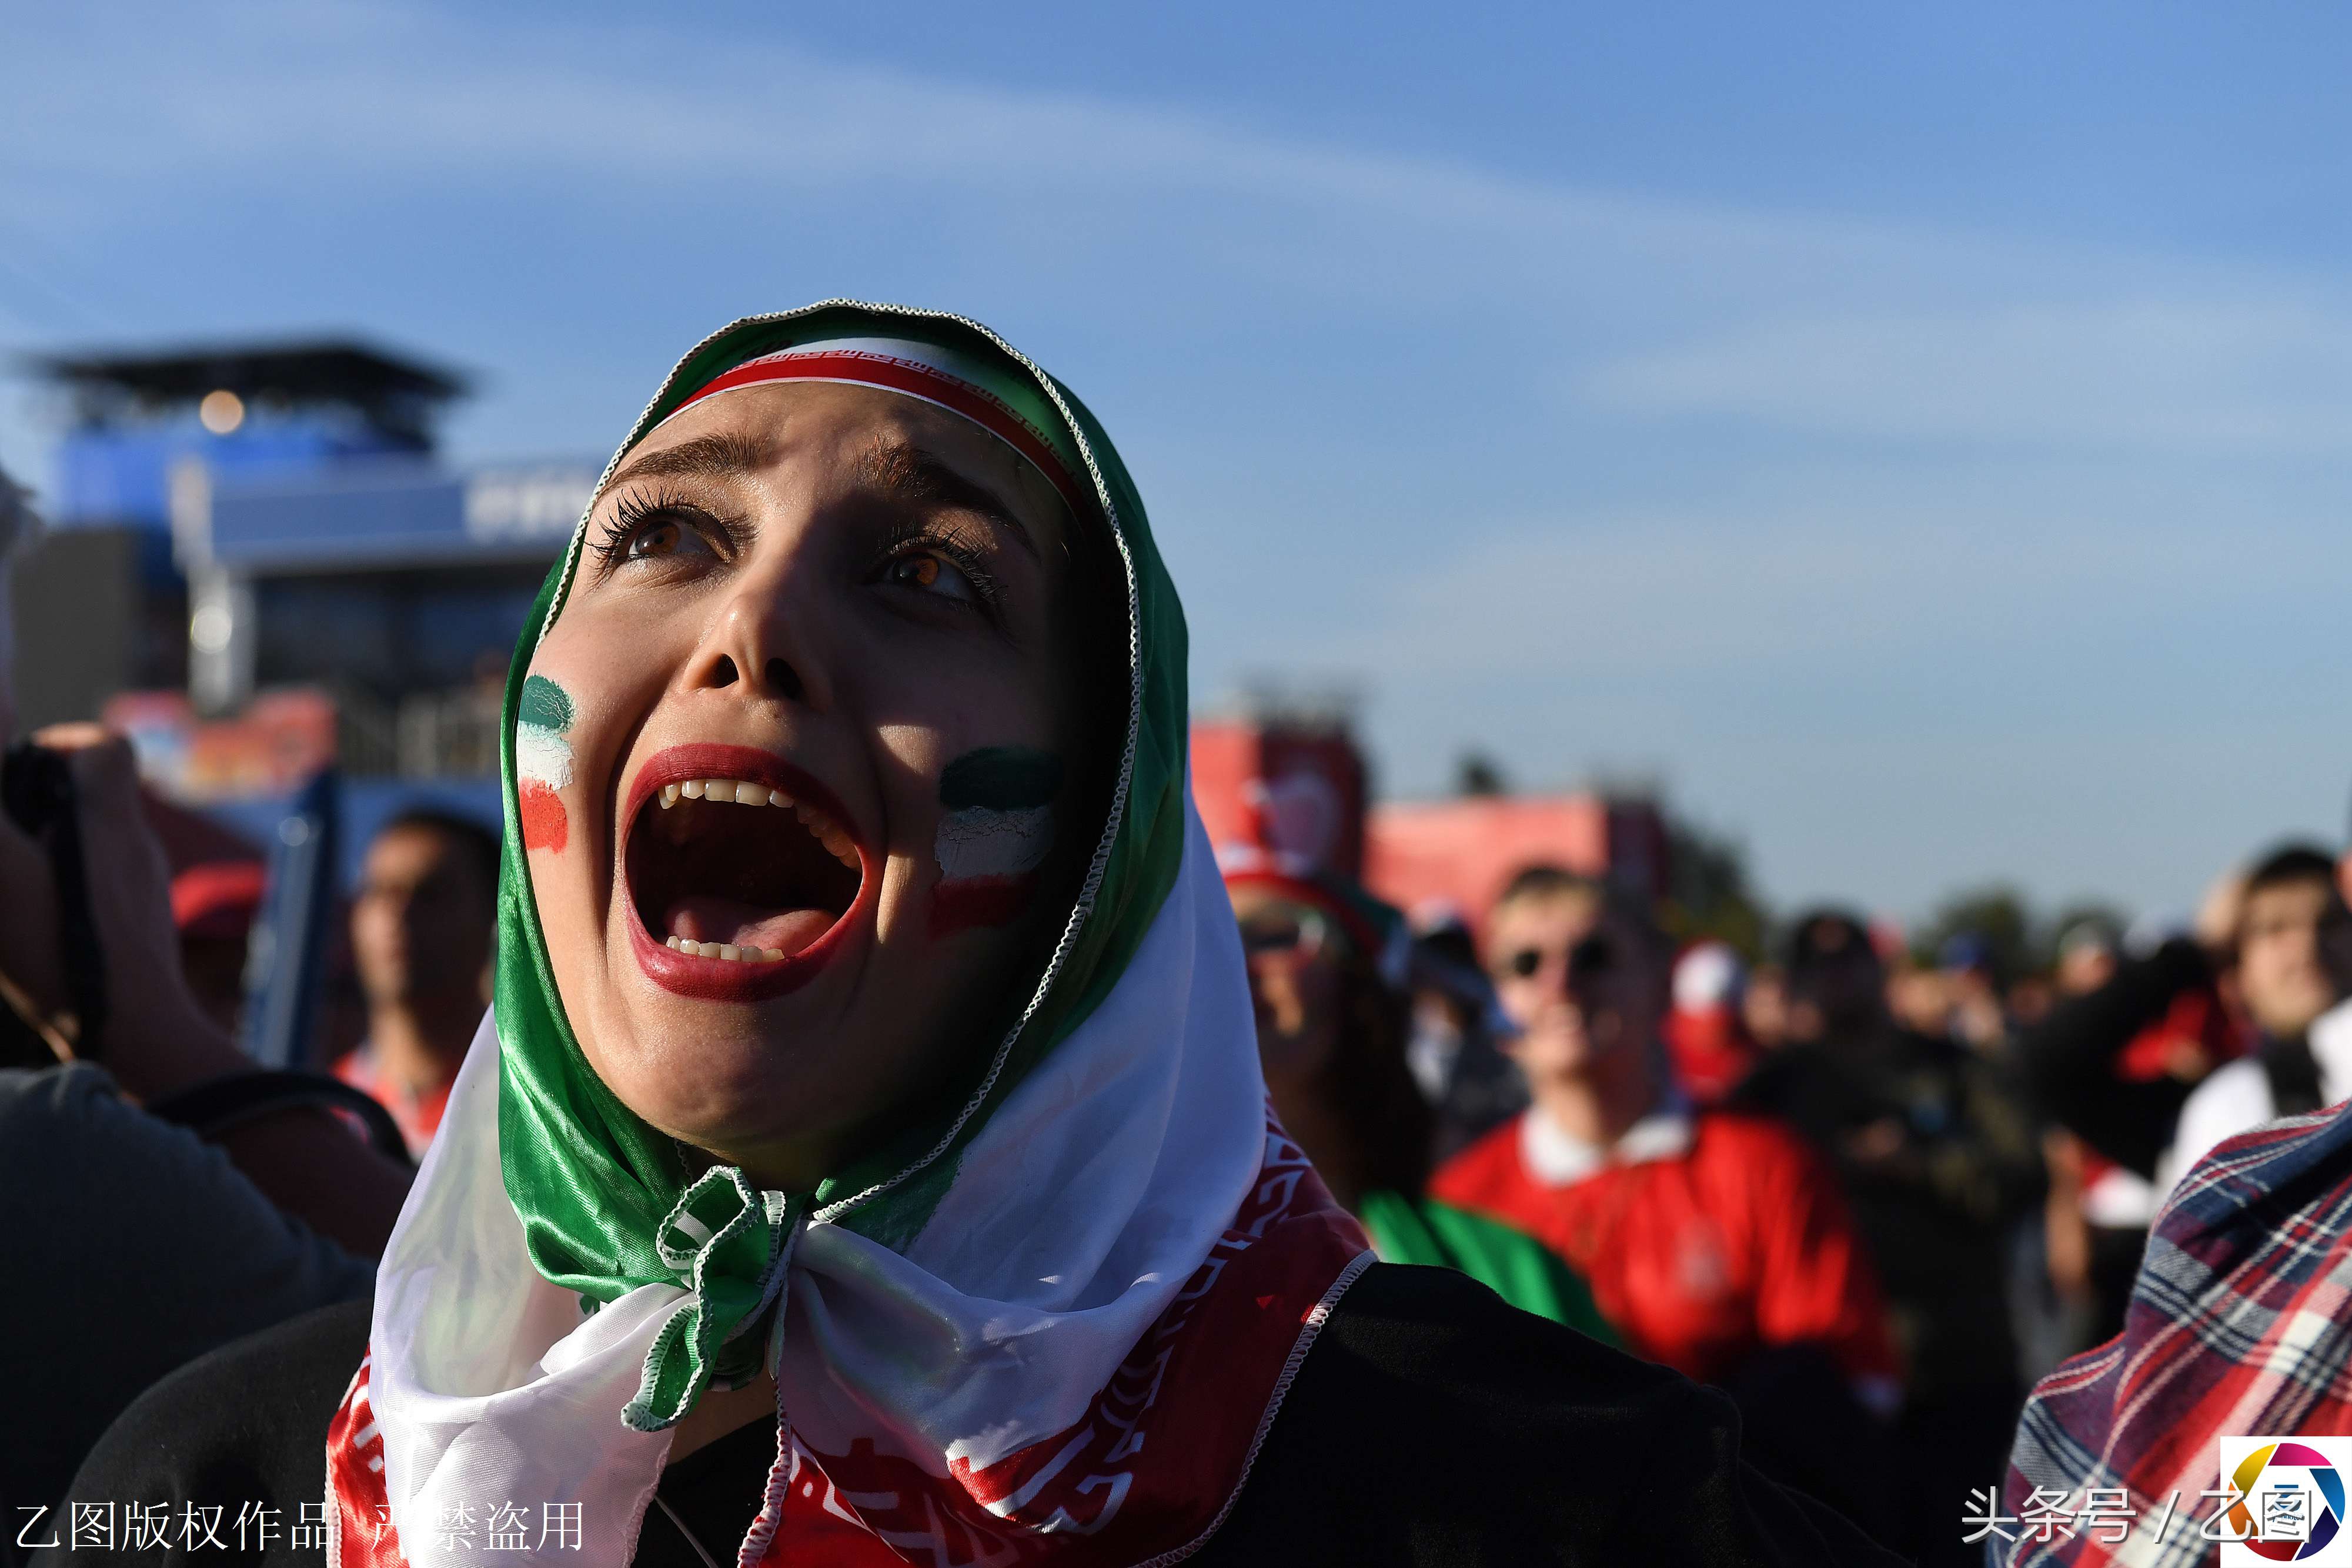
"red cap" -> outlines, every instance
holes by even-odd
[[[245,935],[262,902],[266,885],[266,868],[258,861],[213,862],[191,867],[173,879],[171,899],[174,925],[183,936],[234,937]]]

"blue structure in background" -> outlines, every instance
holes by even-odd
[[[72,427],[61,447],[51,520],[59,528],[131,525],[168,531],[173,471],[192,458],[222,476],[274,470],[281,475],[326,470],[352,460],[397,455],[425,457],[432,452],[431,422],[440,407],[467,390],[462,378],[345,340],[133,352],[53,355],[33,363],[73,400]]]

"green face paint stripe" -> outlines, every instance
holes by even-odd
[[[1059,790],[1064,773],[1063,759],[1051,753],[1024,747],[982,747],[955,759],[942,772],[940,787],[940,802],[950,811],[979,808],[995,810],[1025,810],[1050,804]]]
[[[559,733],[568,731],[574,719],[573,706],[567,693],[554,682],[541,675],[532,674],[525,679],[516,713],[519,722]]]

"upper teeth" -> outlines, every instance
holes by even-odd
[[[783,791],[749,781],[723,779],[688,779],[662,786],[659,803],[667,810],[682,799],[792,808],[800,821],[821,843],[852,870],[861,870],[855,844],[847,831],[822,811],[804,802],[796,801]]]

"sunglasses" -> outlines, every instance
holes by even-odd
[[[1591,982],[1603,977],[1614,971],[1621,956],[1616,945],[1606,933],[1592,933],[1571,946],[1565,954],[1567,972],[1571,982]],[[1507,955],[1496,969],[1499,978],[1528,979],[1538,975],[1557,951],[1532,946],[1521,948]]]

